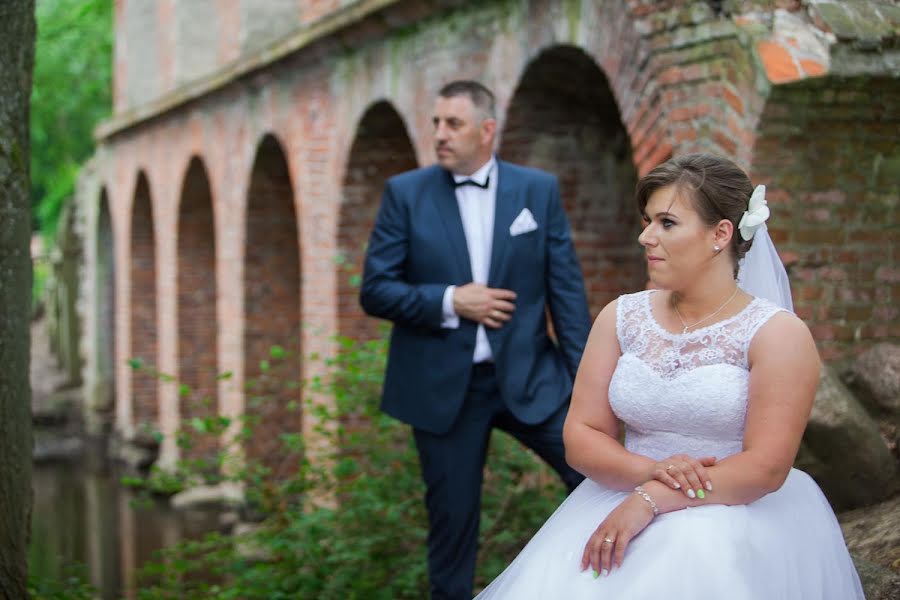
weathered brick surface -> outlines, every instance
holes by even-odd
[[[384,183],[389,176],[417,168],[416,159],[404,123],[391,105],[386,102],[379,102],[370,108],[359,123],[344,176],[337,238],[338,252],[335,262],[335,268],[338,274],[338,289],[337,304],[340,335],[359,340],[372,339],[378,335],[378,322],[366,316],[359,304],[359,286],[366,245],[375,220]]]
[[[895,100],[900,90],[898,79],[868,78],[855,81],[816,79],[774,89],[761,119],[752,172],[755,179],[769,186],[769,201],[773,214],[771,232],[788,264],[798,315],[808,321],[824,358],[833,358],[876,341],[898,338],[900,310],[896,301],[900,291],[900,280],[897,276],[898,218],[897,207],[900,196],[900,162],[897,157],[900,114]]]
[[[246,410],[254,422],[253,436],[247,445],[248,457],[259,460],[279,474],[289,473],[297,464],[298,456],[285,451],[278,434],[286,430],[298,432],[301,428],[301,389],[294,384],[299,384],[301,375],[300,286],[299,245],[290,176],[282,147],[272,136],[267,136],[260,146],[253,167],[248,196],[244,274],[244,335]],[[279,357],[278,348],[284,351],[284,357]]]
[[[539,55],[524,74],[510,104],[499,153],[507,160],[544,169],[558,176],[563,200],[572,229],[577,254],[582,266],[591,310],[595,316],[609,302],[623,292],[640,290],[646,278],[641,249],[635,241],[640,232],[639,216],[631,198],[637,179],[629,142],[606,78],[593,61],[581,51],[573,48],[559,48]]]
[[[179,211],[177,235],[178,245],[177,269],[178,381],[189,389],[180,395],[180,416],[188,421],[217,414],[216,310],[215,243],[212,198],[208,176],[201,160],[193,158],[184,179]],[[207,455],[215,448],[215,440],[203,435],[190,435],[193,446],[192,456]],[[185,432],[194,431],[189,422]]]
[[[157,379],[153,372],[157,364],[157,325],[155,237],[152,210],[152,202],[149,184],[145,176],[140,174],[133,200],[131,227],[130,296],[131,302],[130,349],[129,358],[139,359],[148,368],[132,373],[131,387],[132,399],[132,419],[135,427],[158,428],[158,412]]]
[[[537,0],[432,4],[401,1],[318,44],[236,78],[142,120],[127,124],[128,111],[213,64],[206,47],[191,66],[179,46],[163,50],[149,44],[162,19],[176,23],[185,13],[183,1],[151,10],[156,21],[137,32],[133,17],[151,18],[136,0],[118,0],[117,13],[115,133],[104,139],[80,188],[87,212],[85,305],[100,308],[101,252],[100,189],[107,191],[116,265],[131,265],[140,232],[131,207],[139,171],[147,174],[155,237],[157,353],[163,372],[187,374],[233,372],[232,379],[198,381],[221,413],[233,416],[253,409],[243,391],[265,349],[253,340],[276,333],[261,315],[279,319],[280,333],[299,331],[298,353],[332,355],[334,333],[371,336],[373,322],[363,320],[356,304],[355,276],[384,178],[398,171],[434,162],[430,125],[433,94],[444,82],[461,77],[479,78],[497,93],[501,157],[551,170],[559,176],[594,312],[615,295],[639,288],[645,279],[635,238],[639,228],[630,201],[634,179],[671,155],[703,150],[729,155],[771,188],[772,232],[789,265],[799,308],[828,358],[882,339],[897,339],[897,220],[896,110],[887,99],[897,96],[896,76],[884,68],[893,54],[835,38],[815,25],[816,11],[800,1],[753,2],[748,13],[715,12],[711,2],[628,0],[605,2]],[[129,404],[141,388],[123,365],[138,338],[134,324],[145,314],[137,276],[127,267],[115,275],[115,380],[119,404]],[[244,60],[245,2],[226,0],[216,4],[215,64],[226,67]],[[157,388],[160,428],[171,433],[186,413],[172,384],[161,382]],[[89,382],[103,380],[100,316],[91,313],[85,343]],[[299,28],[356,8],[334,1],[298,3]],[[182,191],[189,165],[196,156],[208,180],[204,191]],[[766,47],[788,53],[792,79],[779,84],[782,65],[767,58]],[[140,410],[117,409],[117,430],[128,433]],[[302,379],[321,372],[321,362],[299,359],[295,364]],[[179,452],[168,440],[163,447],[164,463]],[[882,75],[866,74],[868,56]],[[193,6],[194,15],[210,9],[202,2]]]

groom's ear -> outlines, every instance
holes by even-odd
[[[496,119],[490,117],[484,119],[481,123],[481,134],[483,143],[488,143],[493,141],[495,137],[497,128],[497,123]]]

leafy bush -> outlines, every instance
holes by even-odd
[[[278,482],[261,465],[247,465],[247,470],[233,475],[243,481],[247,500],[264,519],[251,533],[228,536],[213,534],[198,542],[185,542],[164,552],[158,562],[145,567],[140,575],[140,599],[180,598],[267,599],[307,598],[344,600],[419,599],[427,596],[426,542],[427,522],[423,501],[424,489],[410,429],[377,410],[386,354],[385,339],[360,343],[342,339],[339,356],[326,362],[328,375],[308,382],[305,390],[334,399],[331,406],[318,405],[307,399],[305,417],[314,419],[316,431],[328,442],[326,454],[314,457],[315,448],[305,448],[296,476]],[[493,578],[512,558],[560,502],[565,490],[551,471],[510,437],[499,433],[493,438],[484,485],[480,560],[477,578],[481,585]],[[287,431],[281,436],[287,452],[304,446],[301,434]]]
[[[54,579],[39,578],[30,573],[28,583],[28,592],[31,600],[93,600],[99,597],[97,590],[87,583],[89,578],[84,566],[72,565],[67,565],[63,573],[62,578],[58,580]]]

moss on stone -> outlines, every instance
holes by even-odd
[[[835,35],[840,38],[849,39],[856,38],[858,34],[856,26],[853,19],[841,5],[834,3],[821,3],[814,6],[819,14]]]

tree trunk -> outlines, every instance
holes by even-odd
[[[27,598],[27,544],[30,521],[32,432],[31,427],[31,395],[29,379],[30,347],[29,333],[32,279],[30,252],[31,214],[29,172],[29,108],[35,37],[34,0],[0,0],[0,600],[19,600]]]

